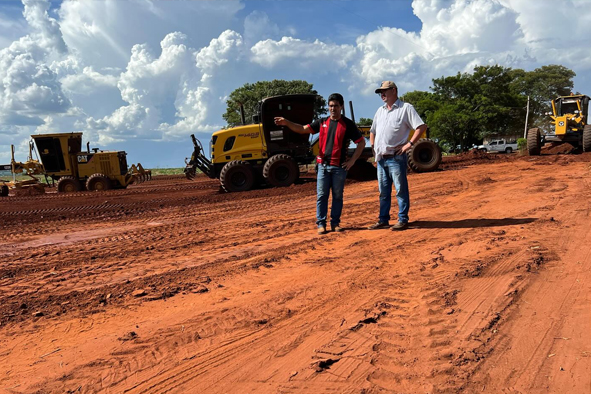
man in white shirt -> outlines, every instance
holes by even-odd
[[[380,210],[378,222],[368,228],[370,229],[389,228],[392,186],[394,183],[399,210],[397,223],[390,228],[394,230],[403,230],[408,227],[410,202],[407,178],[407,153],[418,140],[427,127],[411,104],[402,102],[399,98],[396,84],[391,81],[384,81],[375,92],[379,94],[384,103],[375,114],[370,132],[370,142],[373,149],[378,171],[378,178],[380,197]],[[410,140],[410,130],[415,130]]]

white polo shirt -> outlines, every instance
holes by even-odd
[[[383,155],[390,155],[394,153],[394,148],[401,145],[405,144],[408,139],[411,130],[415,130],[424,123],[412,105],[398,99],[389,111],[386,104],[378,108],[373,120],[370,132],[375,135],[374,146],[376,162],[382,159]]]

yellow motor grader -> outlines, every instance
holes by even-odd
[[[253,123],[214,132],[210,144],[211,159],[205,156],[203,147],[195,136],[191,135],[194,147],[191,159],[186,162],[185,174],[188,179],[193,179],[198,169],[208,177],[219,179],[223,188],[229,192],[234,192],[250,190],[258,183],[265,183],[273,187],[289,186],[299,178],[299,165],[307,165],[314,161],[318,153],[318,140],[310,142],[309,135],[297,134],[285,126],[276,126],[273,118],[280,116],[300,124],[310,124],[314,118],[314,106],[317,96],[308,94],[294,94],[264,98],[260,103],[258,114],[253,116]],[[432,140],[422,137],[409,153],[409,166],[416,172],[435,171],[441,162],[441,150]],[[372,155],[371,148],[366,148],[358,161],[367,161]],[[364,136],[369,137],[369,127],[359,126]],[[354,122],[353,109],[350,102],[352,119]],[[241,123],[245,124],[244,115]]]
[[[86,151],[82,151],[82,133],[59,133],[53,134],[31,135],[32,141],[29,146],[29,159],[25,162],[15,162],[14,157],[14,147],[12,147],[12,159],[10,165],[2,165],[3,169],[9,167],[13,175],[24,173],[32,179],[17,182],[14,177],[12,182],[4,182],[5,186],[17,189],[25,187],[42,187],[41,181],[34,176],[44,176],[48,184],[57,183],[57,191],[61,193],[85,190],[94,191],[107,190],[113,188],[126,188],[129,184],[142,182],[151,178],[151,170],[145,170],[139,163],[128,168],[125,151],[103,151],[96,148],[91,149],[88,142]],[[33,160],[34,144],[39,155],[39,160]]]
[[[572,95],[568,96],[561,96],[552,101],[552,112],[545,114],[550,116],[552,122],[549,133],[544,133],[538,128],[529,129],[527,133],[527,147],[529,155],[540,155],[541,149],[544,143],[548,142],[557,143],[563,143],[567,142],[576,147],[581,147],[584,152],[591,152],[591,124],[589,124],[588,111],[590,97],[586,95]]]

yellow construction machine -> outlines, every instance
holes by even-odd
[[[544,133],[538,128],[529,129],[527,133],[527,146],[529,155],[539,155],[543,144],[547,142],[558,143],[562,143],[567,142],[576,147],[581,147],[584,152],[591,152],[591,125],[589,124],[588,113],[590,97],[586,95],[571,95],[569,96],[561,96],[552,101],[552,112],[545,114],[550,116],[552,122],[549,133]]]
[[[249,190],[256,184],[264,182],[273,186],[289,186],[299,178],[299,164],[310,164],[315,157],[310,148],[309,136],[296,133],[285,127],[275,125],[274,117],[281,116],[300,124],[309,124],[314,119],[314,106],[317,96],[306,94],[294,94],[263,99],[259,106],[259,113],[253,116],[253,124],[221,130],[213,133],[210,144],[211,160],[206,157],[201,143],[191,134],[194,150],[190,161],[186,163],[185,174],[189,179],[194,179],[197,169],[211,178],[218,178],[226,191],[232,192]]]
[[[13,176],[13,182],[4,182],[5,186],[17,189],[34,185],[38,188],[41,183],[35,176],[45,176],[47,184],[57,183],[57,192],[72,192],[84,190],[94,191],[107,190],[113,188],[124,188],[134,182],[136,183],[151,179],[151,170],[146,170],[139,164],[127,167],[126,151],[103,151],[96,148],[91,149],[88,142],[86,151],[82,151],[82,133],[60,133],[58,134],[31,135],[39,156],[38,160],[33,159],[33,142],[30,143],[29,159],[25,162],[17,162],[14,158],[14,147],[12,147],[12,159],[10,165],[4,165],[0,167],[5,169],[9,166]],[[24,173],[33,179],[16,182],[14,174]]]
[[[309,136],[296,133],[284,126],[275,125],[274,118],[280,116],[300,124],[310,124],[314,118],[314,105],[317,95],[296,94],[265,98],[260,102],[258,114],[253,116],[253,124],[240,126],[214,132],[210,144],[211,160],[205,156],[203,146],[195,136],[191,135],[194,147],[191,159],[186,162],[185,174],[188,179],[193,179],[198,169],[210,178],[218,178],[226,191],[232,192],[249,190],[259,183],[278,187],[292,185],[299,178],[299,166],[313,163],[318,153],[318,139],[310,143]],[[441,160],[441,151],[433,141],[423,137],[413,148],[409,155],[409,166],[417,172],[432,171],[437,168]],[[372,155],[371,148],[366,148],[359,160],[366,162]],[[367,138],[369,135],[369,127],[359,128]],[[242,124],[246,123],[243,115]],[[351,104],[351,111],[353,116],[353,109]]]

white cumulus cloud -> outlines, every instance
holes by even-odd
[[[283,37],[280,41],[276,41],[269,39],[256,43],[251,49],[253,55],[251,61],[266,68],[272,68],[280,66],[292,66],[296,65],[301,68],[312,68],[320,72],[326,73],[336,71],[335,69],[344,68],[354,56],[355,52],[355,48],[350,45],[338,45],[326,43],[317,40],[310,42],[290,37]]]
[[[61,35],[57,21],[48,15],[48,2],[25,0],[23,14],[31,29],[31,33],[21,38],[0,51],[0,127],[41,124],[43,115],[50,113],[63,113],[67,111],[71,104],[61,87],[57,74],[51,69],[49,65],[53,59],[57,59],[67,53],[67,49]]]

